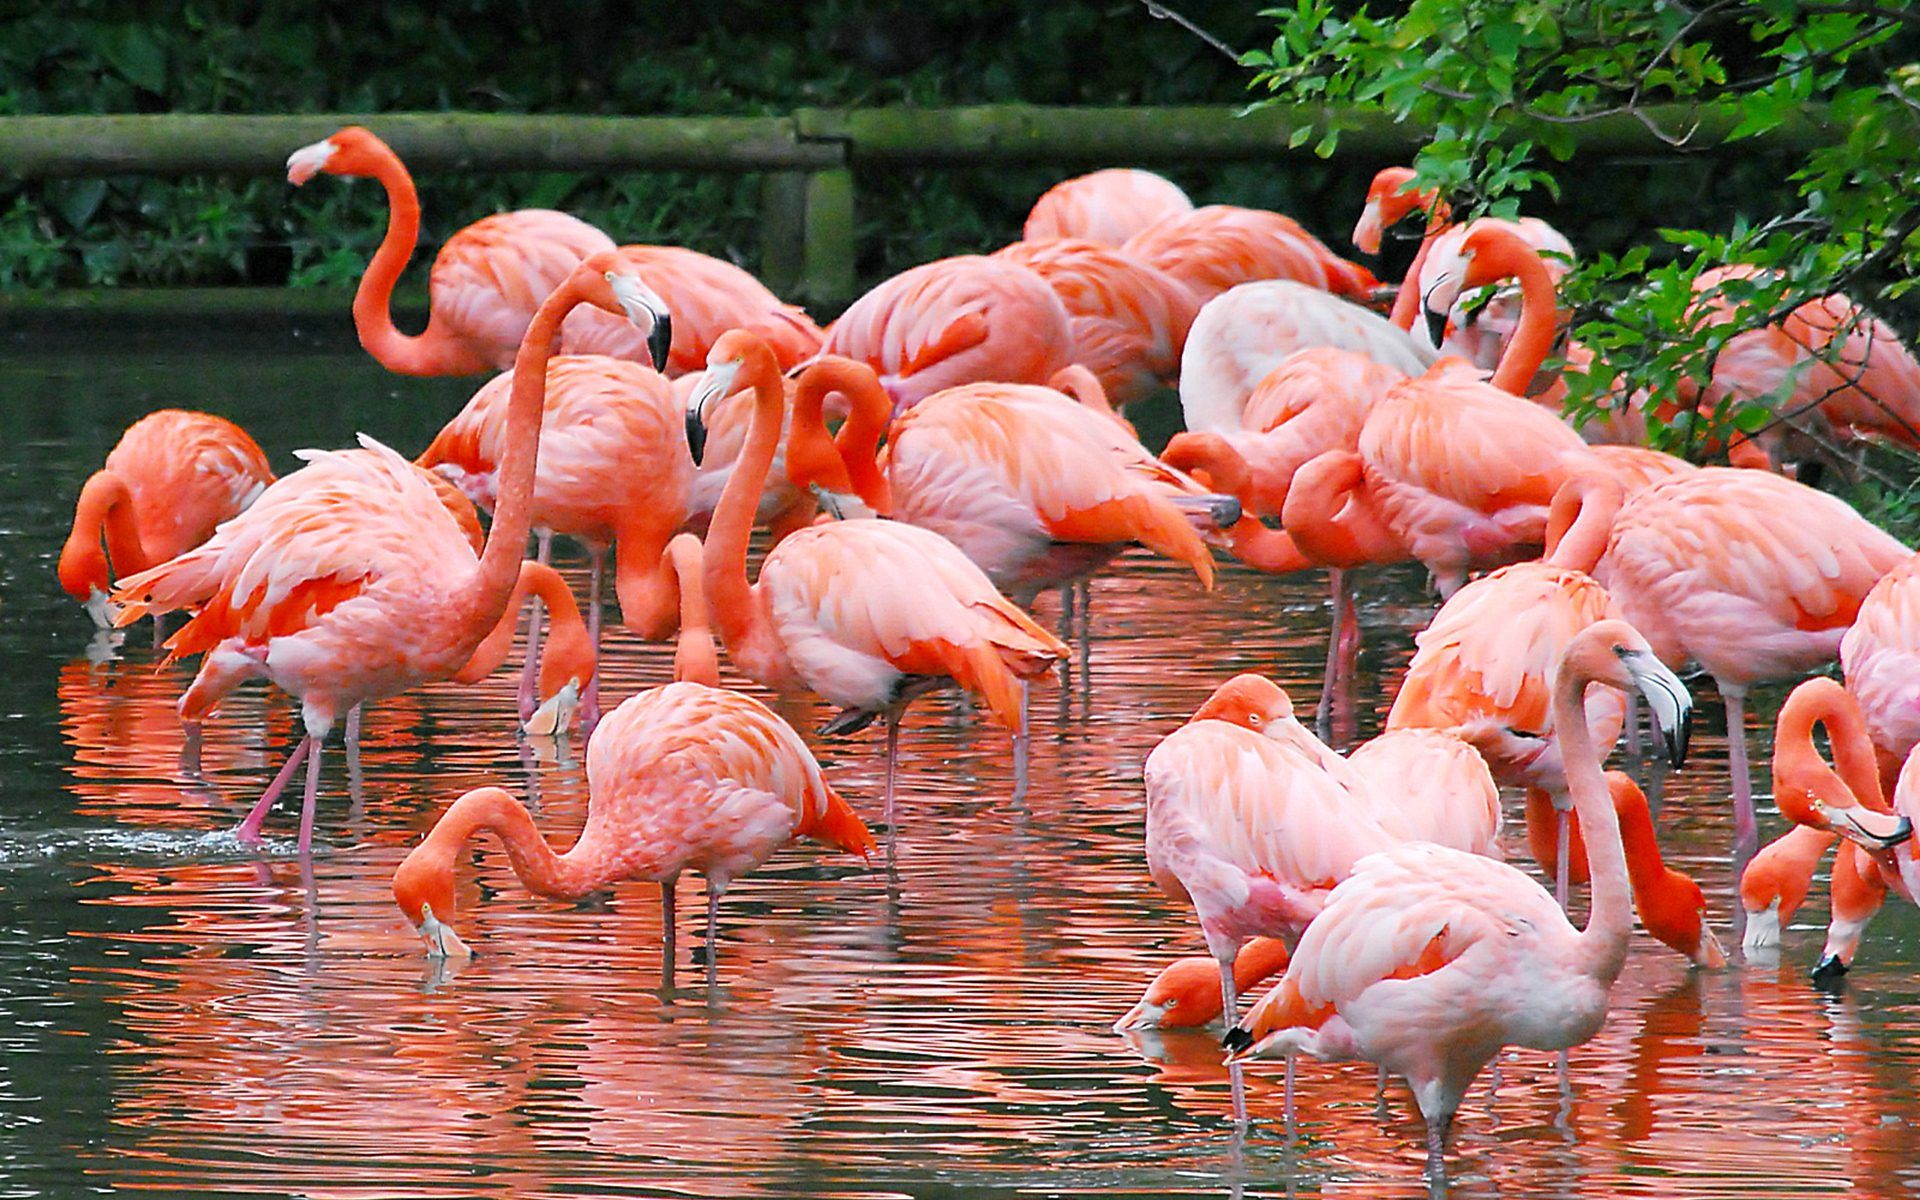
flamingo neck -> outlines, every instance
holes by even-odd
[[[1550,510],[1546,538],[1546,561],[1553,566],[1593,574],[1607,548],[1615,519],[1624,500],[1624,491],[1616,479],[1600,473],[1585,473],[1573,477],[1555,493]]]
[[[1539,255],[1529,250],[1511,255],[1511,273],[1520,283],[1522,308],[1515,335],[1502,355],[1491,382],[1493,386],[1515,395],[1523,395],[1551,351],[1558,333],[1558,315],[1555,289],[1551,276]]]
[[[788,437],[787,467],[790,481],[801,488],[815,482],[831,491],[854,494],[877,515],[889,515],[892,510],[890,486],[878,464],[879,445],[892,423],[892,402],[869,366],[846,359],[824,358],[805,372],[795,390],[793,418]],[[828,437],[823,410],[825,398],[836,391],[848,397],[852,412],[836,436]]]
[[[680,629],[676,646],[674,677],[676,681],[698,683],[713,687],[720,687],[716,648],[712,632],[703,576],[702,545],[693,533],[681,533],[669,542],[666,553],[678,584],[680,612]]]
[[[94,591],[109,592],[113,576],[125,577],[152,566],[144,549],[133,517],[132,497],[126,483],[113,471],[102,469],[89,477],[78,500],[71,532],[59,559],[58,574],[64,589],[78,600],[86,601]]]
[[[356,290],[352,310],[356,331],[364,348],[388,370],[407,375],[473,374],[488,370],[493,365],[463,345],[435,315],[430,315],[428,330],[420,336],[403,334],[393,322],[390,297],[413,253],[419,236],[420,207],[415,186],[402,161],[389,149],[381,145],[368,151],[379,156],[374,176],[382,185],[389,201],[388,227]]]
[[[1419,278],[1433,246],[1444,231],[1449,227],[1450,211],[1448,206],[1436,196],[1430,202],[1426,229],[1397,294],[1389,316],[1390,322],[1402,330],[1411,332],[1419,315],[1420,301]]]
[[[1881,789],[1876,755],[1859,706],[1838,682],[1816,679],[1794,690],[1778,716],[1772,769],[1775,797],[1782,814],[1799,824],[1825,829],[1827,822],[1817,809],[1824,802],[1847,808],[1855,803],[1877,812],[1891,812]],[[1834,757],[1834,766],[1823,759],[1812,737],[1815,726],[1825,726]]]
[[[764,683],[786,673],[786,659],[770,620],[747,576],[747,552],[758,503],[777,450],[785,402],[776,362],[762,344],[750,346],[741,370],[754,397],[747,436],[711,519],[703,553],[705,593],[722,641],[738,667]]]
[[[503,844],[517,878],[534,894],[572,900],[599,889],[617,877],[608,860],[597,852],[594,824],[590,813],[588,826],[574,846],[563,854],[556,854],[538,830],[524,806],[500,788],[479,788],[460,797],[445,813],[415,853],[434,868],[450,874],[460,850],[479,833],[490,830]]]
[[[1621,828],[1598,755],[1591,741],[1583,696],[1591,677],[1574,662],[1565,663],[1554,683],[1553,703],[1556,737],[1559,742],[1568,789],[1587,849],[1592,901],[1586,928],[1578,936],[1586,973],[1610,986],[1622,970],[1633,920],[1632,893]]]
[[[1347,567],[1406,558],[1404,546],[1373,509],[1362,458],[1352,451],[1328,451],[1309,461],[1296,473],[1281,514],[1285,528],[1298,550],[1314,563]]]

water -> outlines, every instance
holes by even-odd
[[[266,334],[223,333],[214,352],[183,354],[173,333],[105,328],[56,346],[17,340],[0,363],[0,643],[14,684],[0,698],[0,1197],[123,1192],[210,1196],[926,1196],[1425,1195],[1421,1125],[1397,1083],[1377,1108],[1371,1067],[1302,1064],[1298,1143],[1281,1128],[1278,1068],[1250,1072],[1251,1133],[1234,1135],[1217,1045],[1203,1033],[1127,1041],[1108,1028],[1165,960],[1201,949],[1191,917],[1156,893],[1142,865],[1142,759],[1221,679],[1246,668],[1276,673],[1304,708],[1315,698],[1326,625],[1323,582],[1227,571],[1211,596],[1175,568],[1131,554],[1093,586],[1090,679],[1036,693],[1031,791],[1015,804],[1009,742],[948,697],[920,702],[905,726],[899,856],[894,871],[800,844],[733,886],[721,906],[720,989],[660,993],[657,890],[635,883],[573,906],[529,897],[492,844],[468,854],[459,873],[460,927],[481,956],[463,967],[431,967],[387,890],[394,867],[449,800],[486,781],[532,795],[550,838],[570,842],[587,805],[579,750],[519,747],[510,734],[511,677],[421,689],[369,714],[357,781],[330,751],[311,869],[291,855],[292,815],[277,814],[263,850],[225,836],[286,752],[294,717],[284,697],[248,688],[207,727],[204,784],[181,781],[172,704],[189,677],[134,634],[111,661],[90,662],[86,618],[57,592],[52,565],[77,488],[127,421],[165,403],[210,408],[245,423],[284,470],[299,445],[345,445],[360,428],[411,452],[462,402],[471,383],[396,379],[349,351]],[[1910,1195],[1920,1188],[1920,974],[1912,909],[1891,906],[1876,922],[1844,992],[1816,991],[1805,978],[1821,944],[1819,891],[1777,960],[1703,974],[1638,934],[1605,1031],[1572,1055],[1571,1092],[1561,1092],[1550,1055],[1515,1051],[1478,1084],[1460,1116],[1455,1195]],[[1671,784],[1661,833],[1672,859],[1704,882],[1723,941],[1733,938],[1725,755],[1709,690],[1692,763]],[[1361,732],[1369,732],[1430,608],[1410,573],[1365,579]],[[882,777],[877,733],[815,746],[839,790],[874,816]],[[605,682],[613,700],[668,677],[666,652],[616,635]],[[681,952],[698,941],[701,892],[682,886]],[[805,729],[831,714],[810,701],[785,710]]]

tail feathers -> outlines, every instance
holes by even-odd
[[[809,813],[798,828],[798,833],[811,839],[869,859],[877,848],[875,839],[863,821],[837,792],[828,787],[826,791],[826,804],[817,815]]]
[[[1209,589],[1212,585],[1214,566],[1211,554],[1192,522],[1164,494],[1144,491],[1117,498],[1068,513],[1063,519],[1049,522],[1051,534],[1058,540],[1093,543],[1137,542],[1162,555],[1190,566]]]
[[[998,651],[1007,668],[1022,678],[1033,678],[1044,674],[1070,654],[1070,648],[1010,601],[1000,598],[994,601],[976,601],[970,609],[983,617],[983,634]]]
[[[112,602],[121,609],[116,625],[126,626],[148,615],[203,605],[216,594],[220,583],[212,556],[192,551],[121,580],[111,596]]]
[[[903,376],[924,370],[938,362],[984,342],[991,332],[987,318],[980,312],[970,311],[960,314],[942,328],[934,339],[911,351],[902,364],[898,373]]]
[[[1331,1005],[1316,1006],[1306,1001],[1292,977],[1282,979],[1250,1012],[1235,1032],[1242,1035],[1240,1048],[1258,1051],[1269,1038],[1288,1030],[1314,1031],[1320,1029],[1335,1012]]]

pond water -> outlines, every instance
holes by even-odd
[[[511,734],[512,677],[422,689],[370,712],[357,775],[330,753],[311,868],[291,855],[292,818],[277,814],[264,851],[245,850],[225,834],[272,775],[294,726],[285,697],[246,689],[207,726],[204,782],[181,779],[173,704],[190,673],[159,662],[141,631],[105,658],[52,576],[74,495],[126,423],[163,404],[211,409],[247,425],[285,471],[297,446],[346,444],[361,429],[413,453],[475,385],[394,378],[337,341],[243,332],[101,329],[0,347],[0,648],[11,683],[0,698],[0,1197],[122,1192],[210,1196],[681,1196],[1424,1195],[1422,1126],[1397,1081],[1378,1107],[1371,1068],[1302,1063],[1298,1138],[1281,1125],[1278,1067],[1250,1072],[1251,1131],[1236,1135],[1214,1036],[1123,1039],[1109,1029],[1165,960],[1201,950],[1191,917],[1157,893],[1144,870],[1142,759],[1218,682],[1243,669],[1273,673],[1305,707],[1315,700],[1327,621],[1323,580],[1227,570],[1211,595],[1177,569],[1134,553],[1093,584],[1088,671],[1036,694],[1031,788],[1017,803],[1008,740],[946,696],[916,704],[903,737],[901,826],[893,869],[798,844],[735,885],[722,903],[719,990],[682,959],[679,991],[660,992],[657,890],[637,883],[573,906],[529,897],[492,843],[463,859],[458,896],[474,962],[435,970],[390,898],[393,868],[451,798],[486,781],[534,798],[549,838],[570,842],[587,807],[580,748],[520,745]],[[1472,1093],[1457,1125],[1454,1195],[1910,1195],[1920,1190],[1920,919],[1895,905],[1876,922],[1844,990],[1813,988],[1824,885],[1773,962],[1742,962],[1732,931],[1726,760],[1718,705],[1704,685],[1694,759],[1670,783],[1660,833],[1673,861],[1701,879],[1734,965],[1706,973],[1638,934],[1604,1032],[1574,1053],[1564,1093],[1550,1055],[1514,1051]],[[1431,605],[1410,572],[1366,577],[1359,732],[1371,732]],[[837,788],[876,818],[883,767],[877,731],[839,742],[809,737]],[[669,676],[667,650],[615,635],[603,685],[614,700]],[[698,884],[682,885],[682,953],[697,940]],[[831,715],[810,701],[784,710],[805,730]],[[1761,741],[1780,693],[1755,704]]]

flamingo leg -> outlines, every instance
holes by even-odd
[[[151,617],[152,625],[153,649],[157,652],[163,650],[166,636],[165,627],[165,615],[156,613]]]
[[[363,705],[357,704],[350,708],[345,723],[343,739],[350,762],[357,760],[361,740]]]
[[[538,596],[532,596],[529,609],[525,659],[516,697],[520,719],[523,724],[529,719],[537,706],[537,681],[542,639],[544,604]],[[536,535],[538,544],[537,559],[543,566],[550,561],[551,531],[541,530]]]
[[[1077,647],[1081,670],[1082,717],[1090,715],[1092,682],[1091,669],[1091,578],[1080,580],[1077,585],[1080,595],[1078,610],[1079,625]]]
[[[1232,1029],[1238,1026],[1238,1001],[1233,972],[1233,967],[1236,953],[1230,952],[1226,955],[1218,958],[1223,1006],[1227,1028]],[[1237,1064],[1229,1067],[1229,1077],[1235,1124],[1243,1127],[1248,1122],[1243,1071],[1241,1066]]]
[[[322,758],[323,742],[319,739],[308,736],[312,746],[308,760],[297,851],[303,860],[310,856],[312,836],[315,819],[318,783]]]
[[[1555,897],[1563,912],[1568,911],[1569,895],[1571,825],[1570,810],[1558,806],[1560,798],[1556,797],[1555,813],[1556,821],[1556,866]]]
[[[246,843],[258,843],[265,818],[299,766],[312,748],[312,737],[302,738],[254,807],[234,830],[235,838]]]
[[[1726,708],[1729,763],[1735,812],[1735,856],[1737,860],[1750,859],[1758,850],[1757,822],[1752,795],[1746,740],[1744,705],[1745,688],[1720,684]]]
[[[590,548],[590,579],[588,613],[589,634],[593,646],[596,664],[600,661],[602,620],[601,611],[601,599],[605,550],[597,546]],[[581,707],[581,727],[584,739],[589,738],[600,718],[599,685],[602,672],[596,669],[586,688]]]
[[[663,992],[672,992],[674,985],[674,971],[676,958],[675,897],[677,875],[670,875],[661,881],[661,917],[663,946],[662,950],[661,985]]]
[[[886,732],[885,754],[886,758],[885,781],[884,820],[888,828],[889,840],[891,845],[896,824],[895,815],[895,783],[901,709],[896,706],[887,710],[884,717]]]
[[[184,738],[180,759],[180,768],[183,774],[191,778],[198,779],[202,776],[202,723],[198,721],[183,721]]]
[[[1295,1092],[1295,1080],[1296,1054],[1290,1050],[1285,1057],[1283,1081],[1283,1106],[1284,1122],[1290,1137],[1294,1134],[1296,1123]]]
[[[707,890],[706,961],[706,982],[708,990],[712,991],[717,983],[717,916],[720,890],[714,887],[709,879]]]
[[[1015,777],[1013,799],[1014,803],[1019,803],[1025,799],[1029,785],[1030,751],[1030,683],[1023,679],[1020,683],[1021,695],[1019,727],[1015,735],[1013,744]]]

